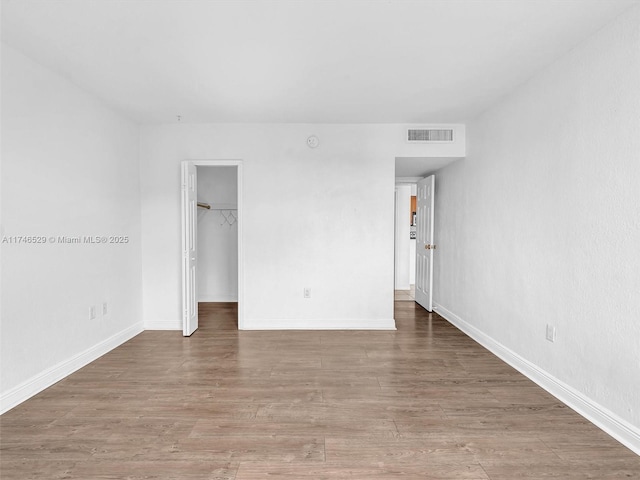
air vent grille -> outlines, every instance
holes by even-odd
[[[407,129],[407,142],[453,142],[453,129]]]

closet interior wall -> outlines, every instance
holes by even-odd
[[[197,166],[198,202],[210,205],[210,209],[198,208],[198,302],[238,302],[238,260],[237,199],[237,167]]]

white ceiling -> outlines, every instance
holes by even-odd
[[[184,122],[402,123],[463,122],[470,119],[637,2],[636,0],[181,0],[2,0],[2,41],[72,80],[136,121],[145,123],[174,122],[179,114]]]
[[[413,177],[425,177],[433,173],[456,160],[456,158],[424,157],[395,157],[395,177],[400,177],[404,178]]]

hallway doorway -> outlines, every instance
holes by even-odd
[[[410,284],[409,289],[407,290],[394,290],[394,301],[408,301],[415,302],[415,284]]]

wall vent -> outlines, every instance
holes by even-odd
[[[442,142],[446,143],[454,141],[454,133],[453,129],[408,129],[407,132],[406,141],[410,143],[425,143]]]

